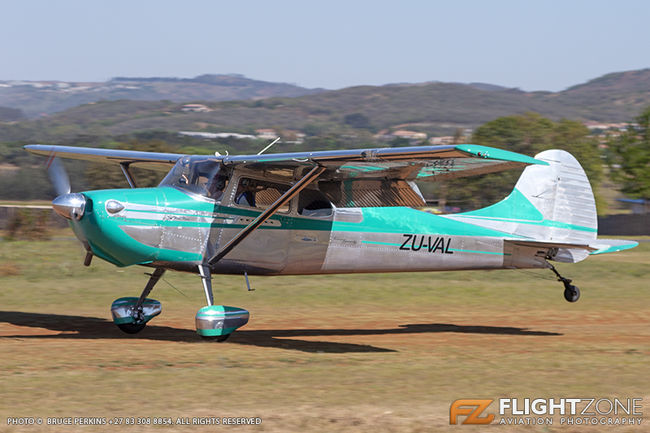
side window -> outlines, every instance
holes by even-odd
[[[317,190],[306,189],[300,192],[298,202],[298,212],[300,215],[314,217],[328,217],[332,215],[332,207],[331,203],[323,193]]]
[[[277,200],[289,189],[289,186],[266,181],[248,178],[241,178],[238,185],[237,191],[235,195],[235,204],[242,206],[263,210],[267,208]],[[289,212],[289,202],[277,210],[284,214]]]
[[[219,201],[222,199],[223,193],[226,188],[228,184],[228,177],[223,175],[217,175],[208,183],[207,188],[208,196],[214,200]]]

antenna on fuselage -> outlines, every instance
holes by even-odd
[[[271,147],[277,142],[280,140],[280,137],[277,137],[276,139],[259,152],[258,151],[257,155],[261,155],[263,153]]]

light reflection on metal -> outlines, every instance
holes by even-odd
[[[134,297],[124,297],[115,300],[110,308],[114,323],[119,325],[128,324],[138,324],[145,323],[161,313],[162,309],[160,301],[152,299],[146,299],[140,300]]]
[[[123,210],[125,206],[121,203],[115,200],[108,200],[106,203],[106,210],[111,214],[115,214]]]
[[[269,218],[280,208],[290,201],[296,195],[318,177],[327,168],[316,165],[301,179],[295,184],[276,201],[236,235],[218,252],[209,260],[208,264],[213,265],[226,255],[258,227],[264,223]]]
[[[73,193],[61,195],[55,198],[52,203],[53,209],[60,215],[68,219],[75,220],[80,220],[84,213],[86,203],[86,199],[84,195],[79,193]]]
[[[251,288],[247,272],[245,270],[244,275],[248,291],[253,291],[256,290]]]
[[[274,140],[268,145],[259,152],[258,151],[257,155],[261,155],[262,154],[280,140],[280,137],[278,137]]]
[[[209,266],[203,265],[198,265],[199,272],[201,277],[204,290],[206,298],[206,302],[208,306],[212,306],[214,301],[212,289],[211,278],[211,274]]]
[[[137,188],[137,185],[135,180],[130,170],[130,164],[128,163],[122,162],[121,164],[120,162],[120,167],[128,183],[131,188]]]

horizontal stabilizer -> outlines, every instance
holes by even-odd
[[[591,251],[595,251],[599,248],[588,244],[582,243],[572,243],[552,241],[536,240],[507,240],[505,241],[516,245],[521,246],[543,248],[558,248],[581,249]]]
[[[597,239],[589,244],[590,246],[596,250],[589,253],[593,255],[599,254],[610,253],[624,250],[633,248],[638,246],[638,242],[634,241],[617,239]]]
[[[559,262],[568,263],[577,263],[587,258],[592,251],[599,249],[591,244],[591,242],[579,240],[575,241],[562,241],[542,239],[543,240],[521,239],[506,239],[504,242],[504,251],[510,251],[511,249],[524,248],[528,249],[535,248],[535,257],[541,257]]]
[[[516,247],[535,248],[542,251],[546,250],[545,254],[552,260],[567,263],[575,263],[583,260],[590,255],[601,254],[615,252],[633,248],[639,244],[635,241],[612,239],[598,239],[588,242],[561,242],[549,240],[511,239],[507,239],[503,241],[505,249]],[[541,257],[538,252],[537,256]]]

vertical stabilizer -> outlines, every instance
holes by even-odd
[[[515,186],[542,215],[544,220],[534,237],[540,237],[548,240],[572,242],[595,240],[597,236],[597,215],[594,196],[588,179],[583,169],[577,160],[568,152],[561,150],[547,150],[536,155],[536,159],[540,159],[548,162],[550,166],[530,166],[525,169]]]
[[[546,166],[534,165],[526,167],[510,195],[500,202],[488,207],[475,211],[449,216],[462,221],[507,232],[519,238],[558,242],[587,244],[597,238],[597,217],[594,197],[588,178],[577,160],[568,152],[561,150],[547,150],[536,155],[535,158],[550,163]],[[582,250],[567,250],[560,252],[557,259],[564,261],[579,261],[586,257],[589,252]],[[562,255],[568,255],[564,260]]]

